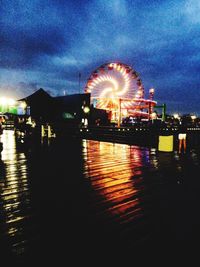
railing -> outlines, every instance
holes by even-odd
[[[139,145],[150,146],[157,147],[160,134],[161,135],[173,135],[174,145],[176,145],[178,141],[178,135],[179,131],[178,127],[165,127],[161,128],[145,127],[108,127],[100,126],[98,127],[90,127],[86,128],[84,127],[79,129],[79,136],[82,138],[99,140],[103,140],[112,142],[129,143]],[[187,138],[188,142],[191,147],[193,146],[200,145],[200,127],[187,127]]]

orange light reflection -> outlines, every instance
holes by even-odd
[[[126,145],[94,141],[89,141],[83,140],[84,151],[85,167],[84,173],[86,178],[89,180],[97,200],[97,202],[93,204],[103,208],[103,211],[111,215],[117,215],[121,217],[121,219],[127,217],[127,211],[129,214],[129,220],[132,215],[136,216],[135,213],[142,215],[139,197],[138,196],[139,191],[144,189],[143,185],[138,186],[138,181],[142,180],[141,174],[142,158],[141,152],[137,147]],[[137,181],[133,179],[137,177]]]

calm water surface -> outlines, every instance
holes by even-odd
[[[123,260],[139,256],[143,257],[147,251],[160,250],[167,254],[171,253],[180,254],[192,248],[195,252],[195,242],[199,242],[199,234],[200,218],[199,214],[200,196],[199,168],[200,156],[198,150],[193,149],[185,155],[178,155],[176,151],[171,153],[159,152],[154,148],[148,148],[121,144],[78,139],[62,140],[56,140],[49,145],[30,144],[26,147],[16,143],[13,131],[5,130],[1,140],[4,148],[1,154],[0,167],[0,241],[1,253],[5,259],[13,262],[38,263],[50,261],[68,263],[72,258],[73,262],[80,259],[92,263],[94,256],[97,261],[107,258]]]

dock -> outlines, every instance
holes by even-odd
[[[61,263],[70,259],[76,262],[80,256],[83,263],[92,263],[94,257],[99,262],[103,262],[107,259],[114,261],[136,258],[151,251],[151,257],[157,257],[152,251],[162,253],[169,256],[180,255],[186,250],[195,250],[199,237],[200,232],[199,228],[200,222],[199,210],[200,196],[200,181],[198,175],[200,168],[200,149],[190,147],[186,154],[179,154],[175,151],[169,153],[159,152],[157,148],[111,142],[74,138],[54,141],[50,146],[31,147],[27,149],[18,147],[12,130],[5,130],[2,140],[4,149],[1,154],[0,194],[1,220],[0,227],[1,231],[0,244],[4,256],[14,262],[39,262],[52,261]]]

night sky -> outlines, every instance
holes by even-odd
[[[81,93],[91,72],[104,63],[119,61],[129,65],[138,72],[145,88],[145,96],[148,97],[148,92],[151,87],[155,87],[155,99],[160,104],[166,103],[168,113],[179,112],[180,114],[193,113],[200,116],[200,0],[137,0],[133,1],[125,0],[37,0],[0,0],[0,96],[8,96],[17,99],[29,95],[41,87],[53,96],[68,94],[79,93],[79,73],[81,73]]]

